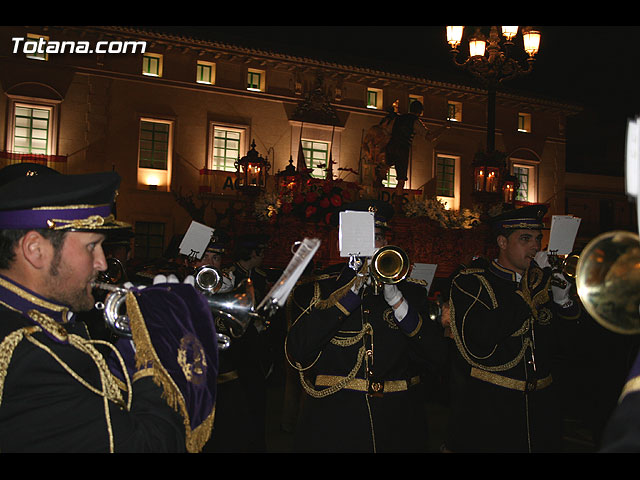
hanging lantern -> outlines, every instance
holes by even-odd
[[[503,195],[505,204],[513,205],[515,200],[516,181],[516,177],[513,175],[508,175],[505,179],[503,186]]]
[[[288,191],[296,193],[300,188],[301,178],[293,164],[293,160],[294,159],[290,158],[288,166],[282,171],[280,171],[275,175],[277,179],[277,189],[278,193]]]
[[[263,158],[255,149],[255,140],[253,140],[248,154],[235,162],[238,184],[238,188],[248,191],[259,191],[265,188],[267,174],[270,167],[268,160]]]

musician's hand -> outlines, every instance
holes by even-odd
[[[397,304],[404,299],[402,294],[395,284],[384,284],[383,295],[386,302],[392,307],[397,307]]]
[[[162,274],[157,274],[153,279],[153,285],[164,283],[180,283],[178,277],[174,274],[170,274],[166,276]],[[187,275],[182,283],[189,284],[193,286],[195,285],[195,278],[191,275]]]
[[[534,259],[538,266],[542,268],[551,267],[550,263],[549,262],[548,255],[547,251],[540,251],[535,255]]]
[[[569,307],[573,303],[570,297],[571,284],[565,277],[562,273],[554,273],[553,276],[556,279],[561,282],[564,281],[567,285],[565,287],[555,286],[552,284],[551,290],[552,288],[553,301],[558,304],[564,307]]]

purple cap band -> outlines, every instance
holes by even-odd
[[[50,228],[49,221],[61,221],[65,223],[78,220],[84,220],[92,216],[100,216],[105,217],[111,214],[111,205],[99,205],[97,206],[59,207],[41,207],[36,210],[30,209],[6,211],[0,211],[0,229],[11,229]]]

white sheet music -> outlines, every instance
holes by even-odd
[[[339,241],[340,257],[358,256],[363,257],[372,257],[375,251],[375,224],[373,212],[351,211],[340,212]]]
[[[197,259],[201,259],[212,237],[212,235],[215,230],[214,228],[192,221],[179,247],[179,252],[184,255]]]
[[[573,249],[577,233],[581,220],[580,218],[569,215],[554,215],[552,218],[551,230],[548,250],[549,252],[554,251],[559,255],[567,255],[571,253]]]

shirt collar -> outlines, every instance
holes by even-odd
[[[0,304],[10,309],[18,312],[27,318],[30,318],[28,312],[34,310],[51,318],[57,323],[64,324],[74,321],[74,315],[68,306],[58,304],[49,300],[0,274]]]
[[[502,266],[498,262],[495,258],[491,263],[489,269],[491,272],[500,278],[514,282],[518,284],[523,276],[519,273]]]

